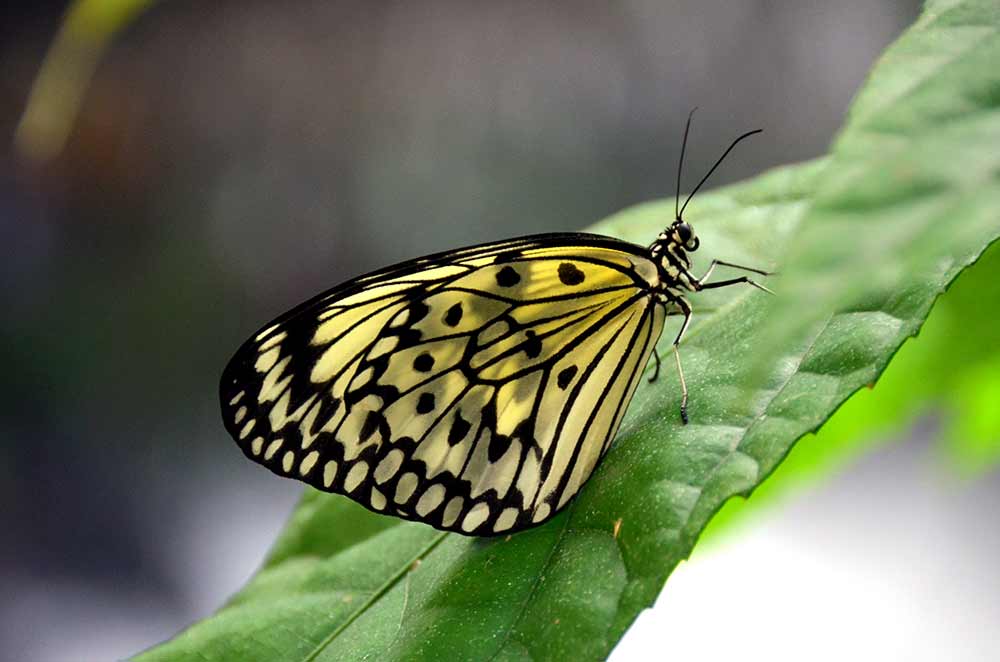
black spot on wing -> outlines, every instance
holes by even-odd
[[[527,339],[522,346],[527,356],[533,359],[538,357],[542,350],[542,345],[541,341],[533,330],[527,330],[525,332]]]
[[[511,287],[520,282],[521,278],[520,274],[512,267],[508,265],[502,268],[496,275],[496,282],[502,287]]]
[[[463,315],[462,305],[460,301],[449,308],[444,317],[444,323],[451,327],[457,326],[460,322]]]
[[[447,439],[450,446],[455,446],[463,440],[471,428],[471,423],[462,418],[460,411],[456,411]]]
[[[435,397],[433,393],[429,392],[424,392],[419,397],[416,407],[416,412],[419,414],[426,414],[432,411],[435,407]]]
[[[577,366],[573,365],[561,370],[557,376],[557,385],[561,390],[565,390],[571,382],[577,371]]]
[[[373,392],[379,397],[381,398],[385,406],[387,406],[399,398],[399,391],[395,386],[378,384],[373,388]]]
[[[388,424],[384,417],[378,412],[370,411],[365,419],[360,432],[358,441],[362,443],[366,441],[377,431],[384,425],[387,430]]]
[[[323,397],[316,416],[315,417],[309,433],[315,435],[319,429],[329,421],[336,413],[340,405],[340,400],[336,398]]]
[[[413,364],[413,369],[422,372],[428,372],[433,368],[434,362],[433,356],[429,353],[423,352],[414,359]]]
[[[409,313],[406,320],[407,325],[411,326],[424,318],[428,313],[430,309],[426,303],[418,300],[411,303],[408,308]]]
[[[583,283],[585,279],[584,273],[574,264],[570,262],[562,262],[558,268],[558,275],[562,283],[566,285],[573,286]]]
[[[511,445],[512,439],[510,436],[497,434],[494,432],[491,436],[487,451],[488,460],[493,463],[499,460],[507,452]]]

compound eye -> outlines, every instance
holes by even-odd
[[[676,226],[676,232],[681,244],[687,244],[690,240],[693,234],[692,228],[686,223],[681,223]]]

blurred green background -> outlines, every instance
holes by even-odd
[[[250,575],[302,488],[245,461],[220,425],[216,392],[218,374],[232,352],[260,324],[309,296],[356,274],[424,253],[533,232],[580,229],[633,203],[672,195],[678,146],[688,109],[699,105],[687,158],[687,188],[707,169],[734,134],[761,126],[766,134],[732,155],[713,180],[714,186],[823,154],[876,55],[917,16],[918,2],[891,1],[534,3],[522,2],[358,2],[157,2],[110,42],[84,92],[68,141],[52,159],[33,159],[9,145],[0,167],[0,221],[4,247],[0,354],[6,366],[0,423],[0,658],[23,660],[111,659],[137,652],[212,611]],[[1000,492],[996,479],[981,479],[972,495],[935,497],[920,478],[922,453],[941,423],[925,417],[903,446],[876,455],[759,529],[750,551],[778,563],[789,544],[809,563],[826,567],[829,547],[859,525],[886,531],[880,520],[856,516],[881,496],[898,543],[922,546],[937,536],[909,538],[896,529],[925,532],[929,522],[954,527],[954,512],[976,513]],[[67,4],[59,2],[12,3],[0,11],[0,127],[11,138]],[[643,656],[642,622],[622,643],[621,659]],[[711,575],[685,594],[683,566],[677,596],[710,595]],[[996,597],[976,605],[978,618],[1000,614]],[[710,553],[739,564],[739,545]],[[1000,596],[1000,579],[994,571],[982,593]],[[1000,533],[986,529],[986,550],[1000,550]],[[939,559],[969,559],[952,549]],[[870,548],[845,559],[872,559]],[[886,575],[875,565],[870,587]],[[913,623],[931,614],[913,607]],[[930,583],[928,603],[941,596]]]

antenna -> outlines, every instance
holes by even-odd
[[[687,205],[695,194],[713,173],[737,144],[746,138],[755,134],[761,133],[763,129],[756,129],[743,134],[738,137],[734,140],[690,194],[681,208],[676,214],[676,219],[681,220],[682,215]],[[687,130],[685,132],[685,141],[686,143]],[[683,146],[681,159],[683,159]],[[690,115],[688,121],[690,124]]]
[[[675,198],[675,218],[679,220],[680,216],[678,209],[679,203],[679,195],[681,180],[681,176],[687,139],[688,137],[691,121],[694,113],[697,109],[697,107],[693,107],[689,113],[682,142],[682,146],[680,156],[677,172],[677,178]]]

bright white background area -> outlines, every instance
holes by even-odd
[[[924,433],[862,457],[838,476],[795,495],[745,522],[724,539],[700,548],[673,573],[654,608],[642,614],[612,654],[614,662],[637,660],[770,660],[833,660],[981,661],[1000,659],[1000,528],[995,525],[1000,503],[1000,475],[995,473],[973,480],[960,479],[933,450]]]

